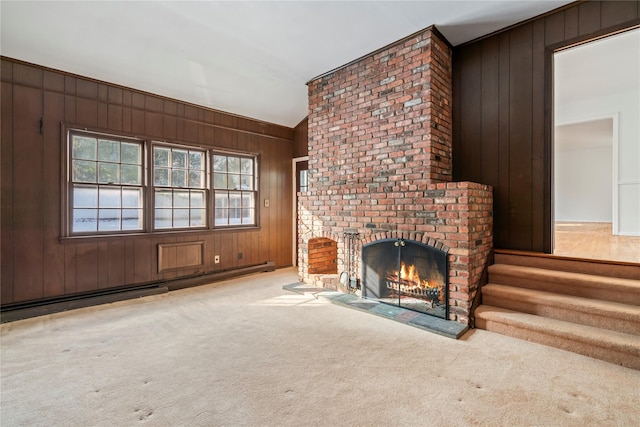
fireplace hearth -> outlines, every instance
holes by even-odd
[[[416,241],[401,239],[384,239],[364,245],[362,249],[362,276],[363,282],[362,297],[446,319],[448,318],[448,284],[447,277],[448,269],[446,252]]]

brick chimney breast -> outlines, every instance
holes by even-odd
[[[333,236],[337,243],[338,273],[345,270],[346,249],[342,236],[345,231],[357,231],[362,239],[369,241],[374,237],[383,238],[392,234],[436,242],[449,248],[450,264],[460,267],[459,256],[467,261],[463,272],[453,273],[462,288],[473,293],[475,274],[469,271],[469,257],[478,245],[485,260],[491,246],[491,187],[470,183],[452,183],[452,51],[434,27],[421,31],[309,82],[308,151],[309,158],[308,191],[299,195],[299,263],[301,280],[315,282],[308,270],[308,243],[310,239]],[[451,303],[451,318],[464,322],[468,317],[471,294],[462,298],[462,312],[455,309],[457,303]],[[469,242],[471,231],[474,235],[474,242]],[[452,293],[457,292],[456,285],[452,284]],[[484,260],[472,259],[484,265]]]

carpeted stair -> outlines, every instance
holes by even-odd
[[[479,328],[563,349],[640,370],[640,265],[579,260],[520,253],[497,253],[495,257],[495,264],[489,267],[489,282],[482,289],[482,305],[475,310],[475,324]]]

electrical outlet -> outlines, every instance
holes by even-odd
[[[242,260],[243,258],[243,254],[242,252],[238,252],[237,256],[238,260]]]
[[[265,207],[269,207],[270,206],[270,202],[269,199],[265,199],[264,201],[264,205]]]
[[[216,264],[220,263],[220,257],[219,255],[215,255],[214,259],[214,263]]]

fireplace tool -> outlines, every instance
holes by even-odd
[[[344,232],[343,236],[345,240],[347,254],[346,261],[346,270],[341,273],[340,278],[340,284],[343,286],[348,286],[349,290],[353,290],[357,289],[357,280],[356,276],[353,271],[355,263],[353,259],[356,245],[356,240],[359,234],[358,232]]]

